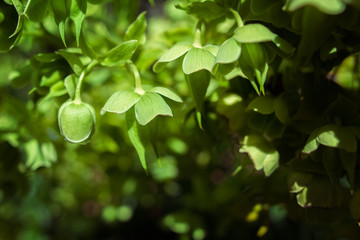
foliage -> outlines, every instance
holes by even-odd
[[[360,176],[358,142],[360,135],[359,93],[360,79],[360,2],[356,0],[221,0],[194,1],[65,0],[0,0],[0,187],[0,239],[134,239],[154,236],[169,239],[344,239],[358,239],[360,235],[358,224],[360,220]]]

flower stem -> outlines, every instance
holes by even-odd
[[[199,21],[197,24],[195,31],[194,38],[193,46],[199,48],[203,47],[202,46],[201,39],[201,31],[202,21]]]
[[[230,9],[230,11],[233,15],[236,21],[237,25],[239,28],[244,26],[244,24],[238,12],[233,9]]]
[[[85,77],[95,66],[99,64],[99,62],[95,60],[91,61],[82,72],[80,75],[79,79],[76,86],[75,93],[75,100],[74,98],[75,103],[80,103],[82,102],[81,97],[81,89],[83,81]]]
[[[141,95],[143,95],[145,92],[142,86],[142,83],[140,75],[138,70],[134,63],[130,61],[128,61],[127,64],[127,66],[131,73],[133,74],[135,82],[135,92]]]

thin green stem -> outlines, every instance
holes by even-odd
[[[230,11],[233,15],[236,21],[237,25],[239,28],[244,26],[244,24],[238,12],[233,9],[230,9]]]
[[[134,76],[135,84],[135,92],[141,95],[143,95],[145,92],[142,86],[142,83],[140,75],[138,70],[134,63],[130,61],[128,61],[127,64],[128,68],[133,75]]]
[[[202,46],[201,39],[201,31],[202,21],[199,21],[197,25],[195,30],[194,39],[193,46],[199,48],[203,47]]]
[[[80,75],[79,79],[76,86],[75,93],[75,100],[74,98],[75,103],[80,103],[82,102],[81,97],[81,89],[83,81],[85,77],[95,66],[99,64],[99,62],[95,60],[93,60],[93,61],[89,63],[85,69],[84,69]]]

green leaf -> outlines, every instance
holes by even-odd
[[[166,97],[174,101],[179,102],[183,102],[181,98],[176,94],[174,92],[167,88],[161,87],[155,87],[151,89],[150,92],[154,92]]]
[[[75,74],[70,74],[72,75],[68,75],[64,80],[64,84],[66,89],[68,93],[70,98],[73,100],[75,96],[75,93],[77,81],[77,76],[76,78]]]
[[[279,139],[282,137],[285,130],[285,125],[281,124],[278,119],[274,117],[271,117],[270,120],[268,120],[264,133],[263,133],[265,138],[270,141],[274,140],[275,139]]]
[[[254,43],[267,42],[271,41],[279,48],[284,52],[288,54],[292,54],[294,52],[295,48],[294,48],[287,42],[276,34],[272,32],[266,27],[261,24],[255,23],[253,24],[249,24],[245,25],[242,27],[237,29],[233,37],[235,40],[241,43]]]
[[[95,112],[92,106],[88,104],[81,102],[80,103],[73,101],[68,101],[63,104],[60,108],[58,114],[58,121],[60,132],[64,136],[66,140],[72,143],[86,143],[95,130],[95,126],[96,122]]]
[[[301,8],[306,6],[310,6],[314,7],[323,12],[329,14],[338,14],[342,13],[345,9],[346,5],[343,1],[339,0],[315,0],[317,1],[311,0],[287,0],[283,8],[286,11],[295,11]]]
[[[60,71],[59,72],[58,70],[51,73],[49,74],[51,75],[43,75],[41,78],[40,83],[40,87],[49,87],[51,86],[62,78]]]
[[[63,49],[56,51],[56,53],[62,56],[67,61],[74,72],[77,76],[80,76],[84,68],[79,56],[67,50]]]
[[[287,181],[288,186],[291,193],[299,193],[305,189],[305,187],[309,185],[309,184],[312,180],[314,176],[313,174],[296,171],[292,171],[289,175]]]
[[[313,160],[312,160],[310,156],[305,157],[307,158],[295,158],[286,163],[291,169],[308,173],[312,173],[316,174],[325,175],[327,174],[322,162],[316,162]]]
[[[357,143],[356,139],[354,135],[349,128],[340,126],[335,124],[329,124],[315,130],[310,136],[302,152],[305,153],[309,153],[316,150],[320,144],[330,147],[343,149],[348,152],[356,152],[357,147]]]
[[[297,195],[298,204],[303,207],[319,207],[328,208],[339,207],[341,204],[343,199],[344,191],[338,184],[334,186],[329,183],[328,177],[318,175],[314,175],[314,176],[305,188],[299,193]]]
[[[186,74],[185,76],[188,87],[192,97],[195,103],[197,113],[197,117],[198,123],[201,129],[202,129],[201,113],[202,113],[203,107],[203,103],[206,92],[210,81],[211,75],[207,70],[201,70],[190,74]]]
[[[318,129],[314,131],[313,131],[309,137],[302,151],[302,153],[304,153],[308,154],[316,150],[319,146],[320,145],[318,141],[317,140],[318,133]]]
[[[339,149],[339,154],[341,162],[342,165],[346,172],[348,176],[349,181],[352,187],[354,187],[355,181],[355,171],[357,160],[357,158],[356,153],[352,153]]]
[[[263,163],[264,167],[264,172],[266,176],[270,176],[279,166],[279,159],[280,157],[278,151],[274,150],[270,152],[269,151],[265,158]]]
[[[145,33],[147,25],[146,18],[146,12],[142,12],[137,18],[127,29],[125,33],[124,39],[125,41],[132,40],[137,40],[139,44],[139,45],[143,45],[145,43],[146,39],[146,33]]]
[[[24,11],[24,15],[29,18],[29,20],[36,22],[41,22],[43,19],[47,11],[49,5],[49,1],[51,0],[28,0]]]
[[[270,114],[274,112],[274,98],[269,96],[258,96],[250,102],[247,108],[247,110],[252,110],[256,112],[258,112],[262,114]]]
[[[215,59],[214,55],[207,50],[201,49],[202,48],[197,48],[193,47],[195,48],[190,49],[186,55],[185,55],[182,66],[183,72],[186,74],[190,74],[204,69],[210,72],[211,72]]]
[[[18,40],[20,36],[20,32],[22,24],[22,20],[14,6],[9,5],[2,1],[0,1],[0,12],[3,16],[3,20],[0,24],[0,53],[2,52],[6,52],[10,50],[14,47]]]
[[[343,149],[348,152],[356,152],[357,146],[357,142],[355,137],[346,127],[342,127],[338,125],[334,124],[330,124],[323,127],[319,129],[319,133],[317,139],[318,142],[323,145],[330,147],[340,148]]]
[[[245,136],[241,148],[238,150],[242,153],[247,153],[253,162],[256,170],[264,169],[265,176],[269,176],[279,167],[279,153],[262,137],[258,135],[252,134],[254,135],[249,135]]]
[[[212,20],[217,19],[223,17],[225,13],[224,9],[219,6],[214,2],[210,1],[205,1],[203,2],[192,2],[185,6],[182,6],[178,4],[175,5],[176,7],[185,11],[189,14],[193,14],[197,16],[197,18],[205,20]]]
[[[275,0],[252,0],[250,3],[250,8],[253,13],[257,15],[263,14],[277,1]]]
[[[117,91],[108,99],[101,111],[102,113],[107,112],[119,113],[123,113],[127,111],[135,104],[140,100],[141,96],[137,93],[130,91]]]
[[[215,63],[220,63],[225,64],[235,62],[240,56],[241,52],[241,48],[238,43],[233,39],[235,38],[231,38],[227,40],[220,46],[220,47],[218,52],[216,56]]]
[[[57,161],[57,155],[56,150],[54,146],[51,142],[47,142],[41,143],[34,139],[31,140],[25,143],[23,147],[26,155],[25,166],[31,169],[31,170],[35,170],[41,167],[50,167],[53,163]]]
[[[48,94],[38,102],[38,107],[45,102],[53,98],[65,95],[67,92],[66,88],[65,90],[64,82],[62,81],[58,81],[50,87],[50,90]]]
[[[216,57],[216,54],[217,56],[219,50],[219,46],[210,44],[204,46],[201,48],[208,51]]]
[[[147,124],[157,116],[160,115],[169,116],[173,116],[171,109],[167,104],[163,98],[158,94],[153,92],[148,92],[141,96],[140,100],[136,103],[135,108],[135,113],[137,121],[142,125],[146,125]]]
[[[135,51],[137,47],[137,40],[129,40],[131,41],[126,41],[117,46],[109,51],[106,55],[103,56],[104,60],[100,61],[101,65],[106,66],[110,66],[110,67],[114,66],[118,66],[124,63],[130,59]]]
[[[358,90],[360,87],[360,73],[358,70],[358,64],[360,60],[360,54],[354,54],[345,58],[335,72],[334,81],[340,86],[345,89],[350,90]]]
[[[289,111],[288,106],[284,99],[280,96],[274,100],[274,107],[275,115],[280,122],[284,124],[288,121],[290,117],[289,115]]]
[[[252,23],[254,24],[250,24],[244,25],[244,26],[237,29],[233,37],[235,40],[241,43],[256,43],[263,42],[272,41],[273,39],[276,35],[263,25],[258,23]]]
[[[60,36],[65,47],[67,46],[65,36],[65,23],[69,16],[66,3],[68,1],[50,0],[52,10],[56,24],[58,25]]]
[[[128,135],[132,144],[136,150],[143,168],[146,172],[147,174],[147,162],[153,161],[157,159],[157,157],[152,144],[151,143],[150,139],[148,126],[143,126],[138,123],[135,118],[135,113],[133,108],[126,112],[126,123]]]
[[[337,183],[338,181],[341,177],[343,169],[340,162],[339,157],[337,150],[338,149],[330,148],[324,148],[323,151],[323,163],[328,176],[329,176],[330,182],[333,184]]]
[[[24,20],[24,16],[23,11],[24,13],[24,8],[22,2],[19,1],[21,0],[12,0],[12,2],[17,11],[18,15],[17,25],[15,31],[8,37],[11,38],[17,35],[22,29],[23,24]],[[18,37],[17,40],[19,39]]]
[[[79,46],[82,51],[82,53],[91,58],[92,59],[96,59],[97,57],[96,53],[93,50],[88,44],[86,39],[84,31],[82,31],[80,35],[80,39]]]
[[[82,23],[85,18],[87,7],[87,1],[85,0],[71,0],[70,11],[70,18],[74,23],[75,27],[75,31],[77,46],[79,46],[80,37],[81,31]]]
[[[184,42],[181,42],[176,44],[171,48],[163,55],[162,55],[158,61],[154,64],[153,69],[154,72],[158,72],[163,69],[165,65],[169,62],[173,61],[180,57],[190,50],[192,48],[193,48],[192,44]]]

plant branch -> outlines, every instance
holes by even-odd
[[[233,15],[236,21],[237,25],[239,28],[244,26],[244,24],[241,18],[241,17],[238,12],[233,9],[230,9],[230,11]]]
[[[140,75],[138,70],[134,63],[132,61],[128,61],[127,64],[127,66],[130,72],[133,74],[135,82],[135,92],[141,95],[143,95],[145,92],[142,86],[142,83]]]
[[[93,68],[99,64],[99,62],[95,60],[91,61],[82,72],[80,75],[79,79],[76,86],[75,95],[75,103],[80,103],[82,102],[81,97],[81,89],[83,81],[85,77]]]

